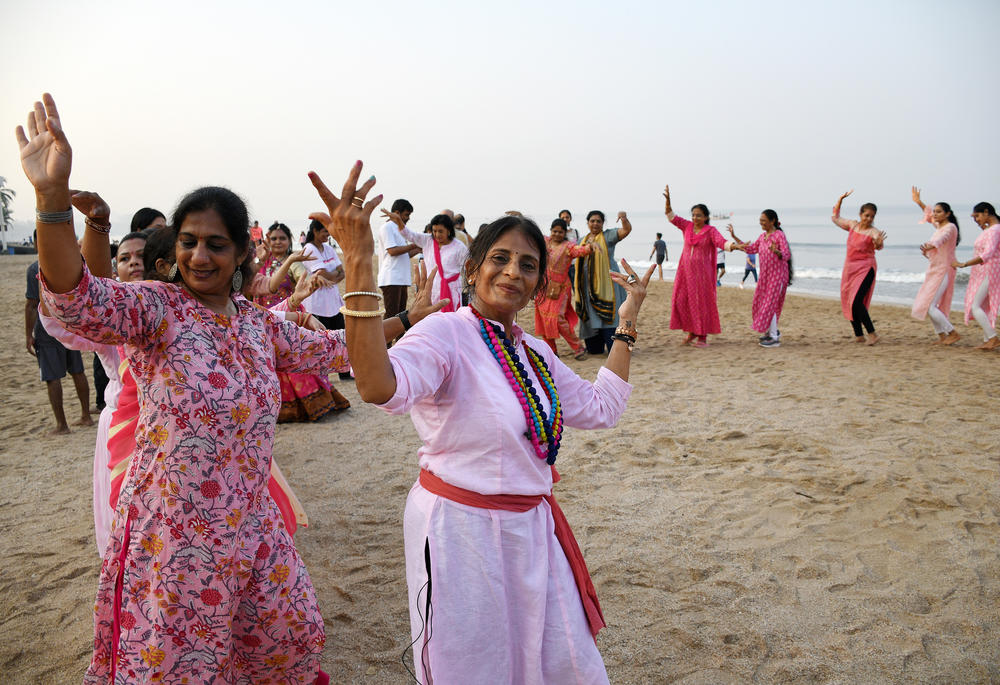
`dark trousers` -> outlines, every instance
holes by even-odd
[[[858,291],[852,304],[852,318],[851,323],[856,337],[862,337],[862,325],[869,334],[874,333],[874,327],[868,311],[864,303],[868,293],[873,286],[875,275],[875,271],[870,269],[861,286]]]
[[[328,330],[339,330],[345,328],[344,321],[344,316],[341,312],[333,316],[324,316],[313,314],[313,317],[320,321]]]
[[[105,406],[105,391],[109,383],[109,379],[101,363],[96,352],[93,356],[93,373],[96,396],[96,405],[98,409],[103,410]]]
[[[407,306],[408,286],[400,285],[391,285],[387,286],[381,286],[380,289],[383,295],[385,311],[385,318],[389,318],[394,316],[405,310]]]
[[[588,354],[602,354],[606,348],[609,353],[613,343],[612,337],[616,328],[610,327],[598,329],[596,334],[591,337],[584,340]]]

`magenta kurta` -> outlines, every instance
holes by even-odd
[[[415,667],[420,683],[435,683],[607,684],[607,675],[588,623],[567,558],[554,534],[553,512],[546,501],[525,512],[473,508],[431,493],[417,482],[409,493],[403,519]],[[525,436],[525,418],[514,392],[480,335],[479,321],[467,306],[453,313],[431,315],[415,326],[388,352],[396,380],[396,394],[381,407],[395,415],[409,412],[422,444],[417,455],[418,464],[449,484],[486,495],[542,495],[552,491],[552,469],[538,456]],[[566,427],[603,428],[615,425],[624,410],[632,386],[604,367],[591,384],[562,363],[544,342],[530,336],[515,324],[512,339],[529,344],[546,362],[560,397]],[[426,553],[429,557],[432,592],[431,629],[424,631],[427,574]],[[540,403],[549,412],[548,396],[539,390]],[[558,456],[572,464],[572,452]],[[535,389],[542,387],[532,372]]]
[[[989,228],[981,231],[973,246],[974,256],[982,258],[983,264],[972,265],[965,297],[965,323],[968,324],[972,318],[972,307],[973,299],[984,278],[988,278],[988,295],[982,306],[990,322],[995,322],[1000,308],[1000,224],[995,224]]]
[[[700,232],[695,232],[694,223],[675,215],[669,221],[683,232],[684,244],[675,277],[673,288],[670,325],[670,329],[680,329],[699,336],[721,333],[721,328],[717,307],[716,276],[716,250],[725,248],[727,242],[714,226],[705,225]]]
[[[134,452],[115,515],[110,545],[101,568],[95,611],[95,638],[86,683],[128,682],[205,683],[314,682],[326,636],[312,584],[267,487],[280,394],[277,370],[311,373],[347,368],[342,331],[313,334],[233,294],[237,315],[230,317],[213,313],[176,284],[151,282],[124,284],[91,276],[86,268],[77,289],[60,295],[42,289],[45,305],[69,330],[95,341],[123,345],[137,384],[141,404]]]
[[[949,223],[942,227],[938,227],[927,243],[932,246],[925,254],[929,261],[924,281],[917,294],[910,315],[919,320],[926,318],[929,308],[935,305],[947,318],[950,314],[957,268],[952,266],[955,259],[958,230],[954,224]],[[943,294],[936,302],[933,300],[941,285],[946,279],[947,285]],[[929,210],[925,215],[925,221],[929,221]]]
[[[789,280],[789,264],[791,255],[786,236],[782,230],[775,230],[769,234],[763,233],[752,243],[746,247],[746,254],[760,254],[760,277],[755,289],[752,305],[752,329],[758,332],[763,332],[769,329],[772,317],[780,317]],[[772,250],[772,246],[779,250],[780,255]]]

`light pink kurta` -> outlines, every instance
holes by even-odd
[[[782,230],[774,230],[771,234],[763,233],[752,243],[747,246],[746,254],[760,254],[760,277],[755,290],[752,305],[752,330],[759,332],[763,332],[769,329],[772,317],[780,317],[782,310],[789,279],[789,264],[791,254],[787,239]],[[771,245],[780,250],[780,255],[773,252]]]
[[[923,320],[931,306],[937,307],[947,318],[950,314],[957,268],[952,266],[955,258],[958,230],[954,224],[949,223],[942,227],[938,227],[927,243],[933,247],[924,254],[929,261],[924,281],[917,294],[910,314],[914,319]],[[947,280],[947,285],[940,299],[934,303],[934,297],[944,280]],[[930,220],[929,207],[924,216],[925,223]]]
[[[440,251],[443,269],[446,277],[459,276],[448,284],[451,295],[451,304],[457,309],[461,304],[462,274],[468,255],[468,249],[460,240],[453,239],[449,244],[440,246]],[[424,261],[428,274],[436,266],[432,234],[426,233],[417,233],[405,227],[399,231],[405,240],[422,247]],[[432,286],[432,303],[444,299],[440,297],[442,273],[438,272],[435,276]]]
[[[721,333],[721,327],[718,313],[716,283],[716,250],[726,248],[727,242],[715,227],[706,224],[700,232],[695,232],[693,222],[675,215],[669,221],[683,232],[684,244],[674,280],[671,306],[670,329],[678,329],[701,336]]]
[[[969,324],[972,317],[972,305],[974,297],[984,278],[988,278],[988,295],[982,306],[991,322],[996,321],[997,315],[1000,310],[1000,224],[995,224],[989,228],[981,231],[973,246],[974,256],[982,258],[983,264],[972,265],[965,295],[965,323]]]
[[[105,393],[105,406],[99,417],[93,464],[93,510],[95,526],[95,534],[98,554],[103,557],[110,538],[113,511],[108,505],[111,488],[111,474],[108,464],[109,459],[108,438],[112,415],[117,408],[119,395],[122,388],[120,372],[121,358],[116,346],[96,343],[68,331],[57,319],[44,315],[39,306],[39,318],[47,332],[67,348],[80,351],[91,351],[97,354],[109,380]]]
[[[417,482],[407,498],[404,526],[412,637],[418,641],[413,655],[420,682],[428,682],[421,661],[428,660],[435,683],[607,683],[607,675],[590,631],[566,557],[554,535],[552,513],[546,501],[524,513],[471,508],[430,493]],[[453,313],[432,315],[412,328],[389,352],[396,379],[396,394],[381,408],[396,414],[408,412],[423,443],[418,452],[418,464],[452,485],[485,494],[547,495],[552,489],[551,469],[525,438],[525,417],[509,384],[480,335],[479,321],[467,306]],[[566,425],[577,428],[606,428],[615,425],[623,411],[632,386],[604,367],[593,384],[581,378],[557,359],[546,344],[514,326],[514,341],[523,340],[545,359],[560,396]],[[425,545],[429,546],[432,587],[432,636],[425,646],[421,636],[426,597]],[[546,411],[550,408],[537,378],[531,377]],[[572,460],[572,454],[560,453],[558,465]]]
[[[117,505],[110,543],[102,566],[96,602],[93,655],[84,683],[107,684],[116,668],[118,682],[264,682],[313,682],[326,636],[310,578],[267,488],[279,398],[278,370],[309,373],[346,368],[346,351],[341,330],[313,334],[233,294],[236,316],[215,315],[177,284],[149,282],[126,284],[93,277],[85,270],[77,289],[63,294],[50,293],[43,281],[42,297],[50,312],[70,331],[97,342],[123,345],[141,399],[135,449]]]

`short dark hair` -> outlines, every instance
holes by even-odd
[[[454,224],[456,227],[460,225],[464,227],[465,219],[464,214],[458,213],[460,214],[456,214],[453,220]]]
[[[662,238],[662,234],[663,235],[661,232],[657,232],[656,235],[656,236],[658,239]]]
[[[572,218],[572,213],[567,209],[563,209],[557,214],[560,216],[564,213],[569,214],[571,220]]]
[[[189,214],[205,211],[214,211],[226,228],[227,233],[237,248],[237,253],[245,251],[246,255],[242,264],[237,265],[242,273],[245,283],[249,283],[253,275],[250,268],[250,262],[254,256],[249,249],[250,240],[248,211],[245,203],[239,195],[227,188],[216,186],[207,186],[196,189],[184,196],[173,213],[172,226],[176,236]]]
[[[550,228],[561,227],[564,231],[567,230],[567,225],[566,221],[560,218],[557,218],[552,221]]]
[[[877,214],[877,206],[873,203],[868,202],[861,205],[860,210],[859,208],[859,213],[863,212],[867,209],[870,209],[872,212]]]
[[[543,290],[547,283],[547,248],[544,236],[535,222],[526,217],[515,215],[507,215],[481,227],[469,247],[468,259],[465,266],[467,282],[471,280],[481,267],[491,247],[506,233],[512,230],[519,230],[533,243],[539,253],[539,279],[532,297]],[[471,295],[473,289],[471,285],[466,286],[466,292]]]
[[[143,254],[144,280],[163,280],[156,268],[156,263],[160,258],[172,263],[175,261],[175,254],[176,232],[172,227],[166,226],[154,230],[148,234]]]
[[[125,241],[135,239],[139,239],[145,242],[148,240],[149,234],[145,231],[134,231],[129,233],[119,240],[119,245]]]
[[[430,226],[444,226],[448,232],[450,238],[455,238],[455,231],[454,222],[452,218],[445,214],[438,214],[433,217],[430,222]]]
[[[130,226],[130,232],[136,232],[147,228],[158,218],[162,218],[166,220],[165,214],[153,208],[145,207],[135,212],[132,218]]]
[[[408,211],[413,212],[414,210],[413,206],[408,200],[404,199],[397,199],[392,203],[391,208],[391,212],[399,212]]]
[[[600,216],[603,223],[606,219],[604,212],[600,210],[592,210],[587,214],[586,219],[588,223],[592,216]]]

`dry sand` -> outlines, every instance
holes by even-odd
[[[783,347],[762,350],[748,327],[751,292],[722,288],[719,307],[724,330],[707,349],[679,348],[680,333],[667,330],[670,284],[654,282],[641,318],[639,347],[631,369],[635,390],[623,421],[612,431],[567,431],[559,462],[564,478],[556,490],[590,566],[609,626],[597,639],[613,683],[1000,683],[1000,428],[1000,354],[974,350],[979,328],[957,325],[964,339],[950,350],[933,347],[929,323],[912,321],[904,308],[875,305],[872,313],[884,341],[873,348],[855,344],[836,301],[789,296],[782,321]],[[7,683],[79,683],[89,658],[98,561],[92,532],[91,465],[95,429],[74,429],[71,436],[45,437],[53,422],[34,360],[22,348],[24,273],[32,257],[0,257],[0,287],[5,315],[0,479],[0,668]],[[406,494],[415,478],[417,439],[408,417],[392,417],[361,403],[353,387],[334,381],[353,402],[351,410],[313,425],[281,425],[274,452],[307,509],[313,524],[295,538],[315,583],[329,636],[322,663],[336,683],[406,683],[401,654],[409,641],[401,521]],[[594,378],[600,359],[569,363],[585,377]],[[74,398],[66,380],[67,408]]]

